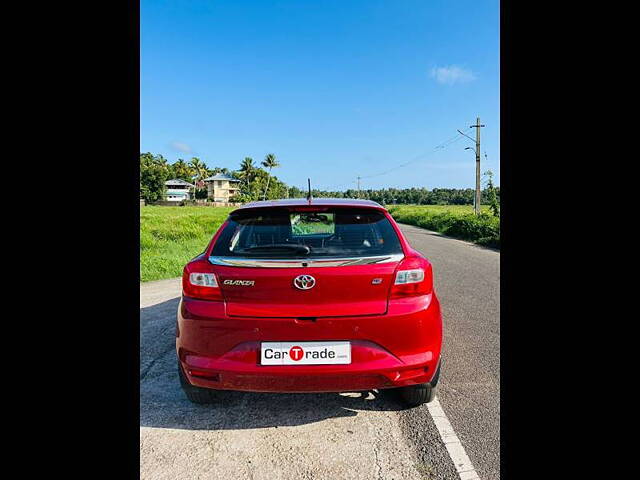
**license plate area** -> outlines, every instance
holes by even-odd
[[[351,345],[349,341],[322,341],[320,342],[261,342],[261,350],[260,354],[261,358],[260,365],[316,365],[339,364],[351,364]]]

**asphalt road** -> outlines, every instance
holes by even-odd
[[[392,393],[344,394],[259,394],[223,392],[217,405],[199,406],[189,403],[180,389],[176,369],[174,327],[180,287],[180,278],[140,284],[140,473],[142,479],[327,479],[459,479],[458,475],[426,406],[404,411]],[[411,244],[425,254],[433,263],[436,289],[442,304],[445,329],[444,361],[438,396],[441,405],[481,479],[499,479],[499,253],[413,227],[402,226]]]
[[[438,398],[444,410],[478,474],[482,480],[499,479],[500,475],[500,402],[500,255],[498,251],[477,246],[416,227],[403,225],[402,229],[412,246],[423,253],[433,264],[435,290],[441,302],[444,327],[444,361],[438,388]],[[400,416],[407,436],[412,440],[424,462],[429,458],[430,434],[425,434],[432,422],[427,417],[424,407],[403,412]]]

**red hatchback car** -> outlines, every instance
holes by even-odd
[[[411,407],[433,400],[440,369],[442,338],[442,324],[440,306],[433,287],[432,267],[428,260],[411,247],[390,214],[380,204],[365,200],[319,198],[253,202],[233,211],[216,233],[205,251],[185,265],[183,276],[183,294],[177,313],[176,343],[181,385],[191,402],[209,403],[215,400],[215,390],[236,390],[258,392],[340,392],[398,388],[402,399]]]

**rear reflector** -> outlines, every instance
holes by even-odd
[[[203,378],[215,381],[219,381],[219,374],[200,370],[189,369],[191,370],[188,370],[189,375],[196,377]]]

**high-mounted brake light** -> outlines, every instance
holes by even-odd
[[[294,213],[299,212],[325,212],[329,210],[329,207],[311,206],[297,206],[289,208],[290,211]]]
[[[432,278],[432,271],[431,264],[425,259],[421,257],[408,257],[401,261],[397,268],[395,275],[395,280],[391,290],[390,298],[401,298],[411,296],[425,295],[431,293],[433,287]]]
[[[184,269],[182,285],[184,295],[195,299],[219,301],[223,300],[216,275],[213,271],[212,265],[205,261],[195,261],[186,265]]]

